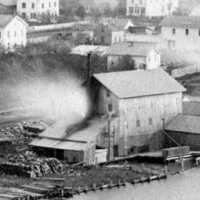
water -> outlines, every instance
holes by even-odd
[[[134,185],[128,185],[124,188],[108,190],[93,192],[86,194],[81,194],[80,196],[76,196],[71,200],[200,200],[200,169],[196,168],[182,173],[181,174],[169,177],[167,180],[157,181],[149,183]]]

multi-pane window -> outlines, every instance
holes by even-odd
[[[35,4],[33,2],[31,6],[32,8],[33,10],[35,8]]]
[[[45,9],[44,8],[44,3],[42,3],[41,6],[41,8]]]
[[[31,13],[31,17],[32,19],[36,17],[36,14],[35,13]]]
[[[140,127],[140,120],[137,120],[136,122],[136,126],[139,127]]]
[[[185,29],[185,34],[188,35],[189,35],[189,29]]]
[[[174,27],[172,30],[172,34],[175,35],[176,33],[176,29]]]
[[[22,8],[26,8],[26,3],[22,3]]]
[[[152,118],[149,118],[149,125],[152,125],[153,123],[153,122]]]
[[[113,108],[112,104],[108,104],[108,111],[111,112],[112,112]]]

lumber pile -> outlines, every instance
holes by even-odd
[[[62,163],[58,160],[54,158],[42,158],[38,157],[35,153],[28,151],[27,151],[23,154],[16,154],[8,155],[7,159],[6,161],[1,163],[0,166],[0,172],[3,173],[12,175],[15,174],[19,176],[32,177],[32,178],[36,177],[40,177],[52,174],[62,174],[64,170],[64,167]]]

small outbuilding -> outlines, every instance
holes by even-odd
[[[166,141],[168,145],[173,146],[179,145],[184,146],[190,146],[190,149],[193,150],[200,150],[200,116],[196,116],[186,115],[181,114],[177,116],[176,116],[170,123],[166,125],[165,130],[167,134],[166,135]]]

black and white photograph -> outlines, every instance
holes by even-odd
[[[0,200],[189,200],[200,200],[200,0],[0,0]]]

